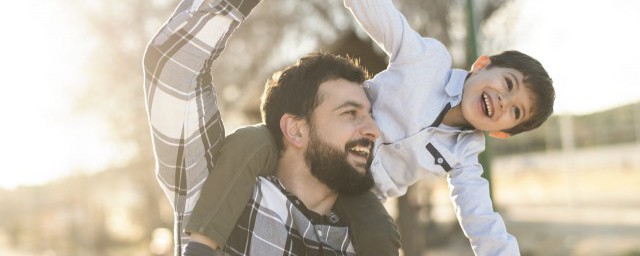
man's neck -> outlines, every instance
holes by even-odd
[[[310,170],[304,161],[302,156],[295,156],[291,154],[284,153],[279,162],[276,175],[286,190],[290,192],[300,199],[308,209],[322,215],[326,215],[330,213],[338,195],[318,180],[311,174]]]

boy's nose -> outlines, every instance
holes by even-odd
[[[501,110],[507,109],[511,101],[511,97],[507,96],[505,97],[503,94],[499,93],[498,96],[499,105]]]
[[[505,100],[504,96],[500,93],[498,93],[498,104],[501,110],[503,110],[505,107]]]

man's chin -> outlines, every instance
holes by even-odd
[[[365,175],[367,172],[367,162],[362,160],[362,159],[363,158],[359,157],[355,159],[354,158],[350,159],[349,164],[354,170],[356,170],[358,174]]]
[[[352,168],[352,169],[356,171],[356,173],[360,175],[360,176],[364,176],[368,172],[367,168],[367,164],[365,163],[358,163],[360,162],[354,163],[353,162],[349,164]]]

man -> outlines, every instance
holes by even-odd
[[[349,230],[332,209],[338,193],[360,193],[369,190],[373,183],[368,167],[370,163],[373,142],[380,134],[370,114],[370,104],[360,84],[366,79],[365,72],[347,60],[324,53],[306,57],[274,76],[267,88],[263,105],[263,113],[270,131],[275,137],[280,150],[276,176],[258,179],[251,200],[226,244],[218,253],[270,255],[288,253],[334,253],[342,255],[354,254],[350,240]],[[172,203],[175,212],[176,254],[180,255],[188,238],[183,232],[183,223],[187,222],[205,178],[216,162],[224,134],[224,130],[216,104],[210,69],[211,63],[218,57],[230,35],[256,5],[259,1],[210,1],[184,0],[147,48],[144,61],[145,77],[145,93],[156,155],[158,180]],[[210,253],[211,248],[194,242],[186,254]]]
[[[338,194],[356,194],[368,191],[374,183],[369,168],[371,158],[369,153],[379,132],[370,114],[370,105],[360,83],[365,79],[363,71],[346,60],[329,54],[317,54],[303,58],[295,65],[289,67],[277,75],[268,83],[263,104],[263,112],[267,126],[279,141],[280,158],[277,165],[275,177],[258,178],[252,198],[242,214],[223,249],[230,254],[251,255],[307,255],[354,255],[355,251],[350,241],[349,229],[334,212],[333,207]],[[187,254],[191,246],[191,242],[187,248]]]

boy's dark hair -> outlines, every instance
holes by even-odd
[[[543,123],[544,123],[553,112],[553,108],[555,97],[555,92],[552,80],[540,62],[533,58],[523,53],[516,51],[506,51],[496,55],[490,56],[491,62],[489,67],[495,67],[512,68],[517,70],[523,74],[523,82],[528,89],[532,94],[533,105],[531,114],[528,119],[512,128],[503,131],[509,134],[513,135],[532,130],[539,127]]]
[[[322,95],[318,95],[318,90],[321,84],[327,81],[343,78],[348,81],[362,84],[368,77],[367,71],[360,67],[358,62],[351,59],[338,56],[332,54],[317,52],[319,53],[313,53],[299,59],[296,63],[277,72],[266,82],[264,92],[262,96],[261,110],[262,118],[275,139],[277,145],[280,150],[284,150],[284,145],[282,140],[283,135],[280,128],[280,120],[283,115],[287,113],[308,120],[311,118],[313,111],[323,100]]]

